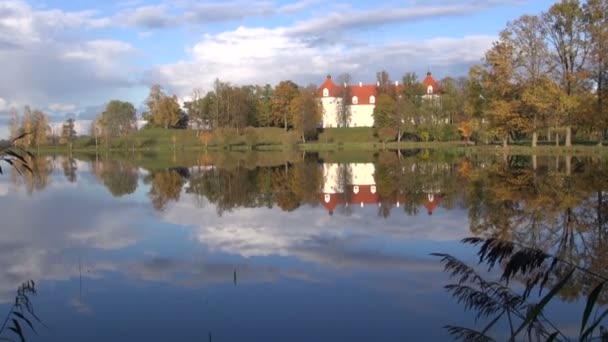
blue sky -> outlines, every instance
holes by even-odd
[[[21,110],[25,103],[44,110],[57,122],[71,115],[84,122],[93,117],[108,100],[116,98],[133,102],[137,107],[141,106],[151,84],[160,83],[167,91],[185,99],[196,87],[207,91],[215,77],[238,84],[265,83],[275,84],[284,79],[291,79],[301,84],[320,83],[326,74],[351,73],[354,81],[373,82],[376,70],[387,69],[394,79],[399,79],[405,72],[413,71],[423,75],[429,68],[437,78],[464,75],[470,65],[477,62],[506,23],[524,14],[537,14],[549,8],[553,1],[543,0],[428,0],[328,1],[315,0],[207,1],[181,0],[74,1],[0,0],[0,63],[3,69],[0,87],[0,136],[6,136],[6,123],[11,107]]]

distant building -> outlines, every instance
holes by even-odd
[[[371,127],[374,125],[373,112],[378,94],[377,91],[379,84],[364,84],[360,82],[358,85],[336,85],[333,81],[331,75],[328,75],[324,83],[320,86],[318,90],[323,106],[323,127],[340,127],[338,116],[340,109],[344,87],[348,87],[350,95],[349,103],[346,109],[350,111],[350,122],[348,127]],[[425,78],[421,83],[425,86],[426,93],[422,98],[429,99],[434,99],[439,97],[440,89],[439,83],[435,80],[429,71]],[[394,86],[400,90],[404,86],[395,81]]]

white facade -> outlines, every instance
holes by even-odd
[[[322,97],[321,102],[322,100],[323,112],[323,128],[332,127],[338,127],[337,115],[339,108],[339,104],[341,100],[340,98],[332,97]],[[324,89],[325,94],[326,89]]]
[[[350,121],[347,127],[370,127],[374,126],[373,111],[376,105],[372,104],[359,104],[357,105],[349,105],[348,109],[350,112]],[[338,113],[340,109],[341,98],[331,97],[322,97],[323,113],[323,128],[339,127],[338,117]],[[373,101],[375,104],[375,99],[372,95]]]
[[[346,190],[342,187],[349,186],[376,186],[374,175],[375,171],[375,165],[372,163],[353,163],[349,164],[327,163],[323,165],[324,179],[323,193],[329,194],[342,193]],[[346,184],[339,184],[340,180],[340,174],[343,170],[344,167],[350,169],[344,174],[348,174],[352,177],[346,181]],[[375,193],[375,188],[373,192]]]

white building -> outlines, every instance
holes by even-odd
[[[339,127],[338,112],[339,112],[342,99],[342,94],[345,86],[349,88],[350,102],[347,106],[351,118],[348,127],[371,127],[374,125],[373,112],[376,101],[378,84],[372,85],[360,83],[357,85],[343,85],[339,86],[334,83],[330,75],[328,75],[325,82],[320,86],[319,91],[323,107],[323,128]],[[429,71],[426,77],[422,82],[426,89],[426,93],[423,97],[427,99],[437,98],[441,88],[437,82]],[[397,81],[395,86],[399,92],[402,87]]]

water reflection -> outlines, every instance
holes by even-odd
[[[239,336],[272,336],[270,324],[255,325],[245,309],[230,300],[236,290],[246,300],[266,309],[252,316],[282,321],[285,301],[294,301],[297,319],[286,323],[282,336],[306,326],[314,336],[369,340],[371,330],[377,339],[414,338],[446,339],[448,334],[436,328],[453,321],[473,322],[441,289],[446,280],[437,261],[427,255],[432,252],[448,252],[472,261],[474,256],[457,242],[467,236],[496,237],[547,251],[595,272],[605,272],[608,204],[608,165],[601,158],[560,156],[540,157],[460,155],[429,151],[383,152],[348,163],[348,159],[326,153],[282,156],[258,154],[214,155],[81,155],[38,158],[32,175],[20,177],[15,173],[0,180],[1,187],[12,189],[0,197],[1,215],[13,225],[4,227],[0,242],[0,298],[7,303],[15,286],[26,279],[40,279],[43,284],[55,289],[66,310],[43,302],[42,309],[58,319],[83,314],[93,322],[103,318],[113,322],[121,318],[105,316],[106,304],[131,296],[144,296],[141,287],[156,294],[156,299],[140,298],[148,309],[131,312],[153,320],[160,304],[178,310],[164,301],[191,298],[189,303],[220,299],[225,303],[221,313],[252,325]],[[575,278],[560,292],[560,299],[577,302],[593,289],[593,282],[584,277]],[[206,317],[206,324],[214,324],[214,336],[237,337],[220,318]],[[311,320],[311,313],[325,310],[338,324],[332,328]],[[181,322],[185,337],[197,338],[196,324]],[[101,340],[88,333],[86,324],[69,338]],[[61,288],[73,289],[81,275],[86,286],[82,297]],[[158,338],[158,330],[133,334],[135,339]],[[369,327],[369,317],[382,317],[382,323]],[[187,311],[202,317],[194,304]],[[116,331],[110,329],[105,339],[112,339]],[[356,321],[351,334],[343,333]],[[600,303],[606,303],[606,294],[602,291]],[[144,321],[132,328],[144,330]],[[404,328],[403,319],[414,323]],[[563,320],[573,319],[564,313]]]

